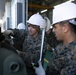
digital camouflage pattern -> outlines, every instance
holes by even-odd
[[[13,34],[14,39],[13,37],[14,45],[14,46],[17,50],[22,51],[23,49],[23,44],[25,37],[26,36],[23,36],[28,34],[24,31],[26,30],[20,29],[22,30],[17,29],[13,29],[14,35]]]
[[[18,30],[18,29],[13,29],[13,33],[14,33],[14,42],[15,42],[15,46],[19,50],[24,52],[21,55],[22,58],[22,57],[26,65],[26,68],[27,68],[27,73],[28,73],[28,75],[35,75],[35,73],[31,63],[37,63],[40,57],[41,39],[42,36],[41,36],[41,31],[36,38],[31,37],[26,30]],[[44,42],[44,46],[43,47],[45,47],[43,48],[43,58],[45,56],[45,53],[47,49],[47,45],[46,42]],[[43,62],[43,59],[42,62]],[[45,40],[46,41],[46,40]],[[19,47],[19,48],[18,47]],[[21,49],[21,50],[20,49]]]
[[[41,48],[41,37],[43,37],[41,36],[41,31],[36,38],[31,37],[26,30],[18,30],[18,29],[15,29],[13,31],[14,32],[14,36],[16,41],[15,41],[16,43],[15,44],[19,44],[19,42],[22,42],[23,41],[23,43],[21,44],[23,47],[22,47],[22,51],[23,51],[22,55],[21,55],[27,67],[28,66],[28,67],[31,67],[31,63],[37,63],[40,57],[40,48]],[[47,45],[46,42],[44,42],[44,46],[43,46],[44,48],[43,48],[43,58],[45,56],[45,53],[47,49]],[[17,38],[18,38],[18,39]],[[17,40],[16,39],[17,39]],[[46,40],[45,40],[46,41]]]
[[[48,66],[47,71],[46,70],[47,75],[76,75],[76,41],[71,43],[66,47],[62,44],[59,45],[59,47],[58,45],[54,51],[53,50],[52,57],[50,58],[50,62]]]
[[[39,34],[36,38],[32,38],[30,35],[26,36],[23,44],[23,51],[27,53],[27,57],[28,57],[27,59],[25,54],[24,57],[25,55],[25,59],[26,61],[25,62],[29,64],[29,58],[31,63],[34,62],[38,62],[40,56],[40,52],[41,42],[41,35]],[[45,52],[46,48],[46,46],[43,47],[45,47],[43,51]],[[45,46],[45,41],[44,44]]]

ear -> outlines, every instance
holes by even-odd
[[[64,33],[68,32],[69,26],[66,24],[64,24],[63,28],[63,32],[66,32]]]

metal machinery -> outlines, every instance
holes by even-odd
[[[26,68],[24,63],[22,59],[20,58],[22,57],[19,57],[16,51],[17,50],[13,51],[13,48],[10,46],[4,43],[3,39],[4,37],[0,31],[0,75],[27,75]],[[6,47],[6,45],[7,45],[7,46]],[[7,47],[8,46],[10,47]]]

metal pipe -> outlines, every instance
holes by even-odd
[[[25,11],[26,11],[25,14],[25,18],[26,22],[25,20],[26,30],[28,30],[27,19],[28,21],[28,0],[25,0],[25,8],[26,6]]]
[[[43,60],[42,59],[42,58],[43,46],[45,34],[45,28],[43,28],[42,31],[42,35],[41,46],[40,53],[40,57],[39,61]]]

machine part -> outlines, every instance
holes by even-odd
[[[24,63],[22,59],[20,58],[22,57],[20,57],[15,53],[12,51],[5,48],[0,48],[0,74],[3,75],[27,75],[26,68]]]

